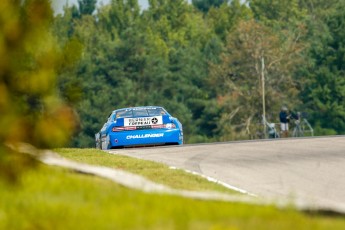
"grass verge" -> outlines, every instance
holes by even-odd
[[[21,179],[21,183],[13,187],[0,181],[0,229],[123,229],[201,229],[263,229],[267,230],[274,229],[330,229],[334,230],[345,229],[345,220],[340,218],[332,218],[324,216],[317,216],[304,214],[291,209],[283,210],[268,206],[260,206],[237,203],[193,200],[176,196],[155,194],[148,194],[138,191],[128,189],[104,179],[98,178],[90,175],[78,174],[65,169],[40,165],[37,169],[26,172]]]
[[[100,150],[94,149],[76,149],[67,148],[63,149],[56,149],[55,151],[64,157],[75,161],[95,165],[99,165],[123,170],[144,176],[146,178],[157,183],[163,184],[176,189],[180,189],[198,191],[216,191],[231,194],[240,194],[236,192],[218,184],[211,182],[200,176],[191,174],[179,169],[174,170],[163,164],[157,163],[152,161],[142,160],[125,156],[110,154]]]

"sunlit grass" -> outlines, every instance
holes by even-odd
[[[95,149],[55,149],[59,154],[69,159],[80,162],[96,165],[100,165],[113,168],[120,169],[137,174],[141,175],[155,182],[169,186],[173,188],[180,189],[200,191],[204,191],[209,190],[233,194],[238,193],[213,182],[208,181],[200,176],[194,175],[181,170],[171,169],[166,165],[154,162],[153,161],[141,160],[125,156],[111,154]]]
[[[16,186],[10,186],[0,182],[0,229],[125,229],[201,229],[283,229],[333,229],[345,229],[345,219],[331,218],[320,216],[311,216],[290,209],[282,210],[269,206],[260,206],[237,203],[193,200],[176,196],[153,194],[146,194],[142,192],[128,189],[107,180],[88,175],[80,174],[67,170],[55,167],[41,166],[36,170],[32,170],[23,175],[21,184]]]

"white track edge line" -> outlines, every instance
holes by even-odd
[[[211,182],[213,182],[217,184],[219,184],[229,189],[239,192],[243,194],[249,195],[253,197],[258,197],[258,195],[251,193],[245,190],[231,185],[216,179],[197,172],[185,169],[183,169],[173,166],[168,167],[171,169],[178,170],[176,169],[182,170],[186,172],[191,174],[200,176],[206,179]]]

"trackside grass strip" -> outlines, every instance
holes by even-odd
[[[137,174],[141,175],[154,182],[166,185],[172,188],[179,189],[199,191],[216,191],[231,194],[240,194],[236,192],[218,184],[206,180],[206,179],[199,176],[188,173],[182,170],[177,170],[171,169],[166,165],[155,162],[133,158],[125,156],[110,154],[100,150],[94,149],[56,149],[55,151],[64,157],[74,161],[95,165],[105,166],[112,168],[120,169]]]
[[[88,175],[76,173],[62,168],[40,165],[37,169],[26,172],[21,179],[21,183],[14,186],[0,182],[0,229],[86,229],[119,229],[123,230],[132,229],[152,229],[156,230],[185,229],[259,229],[269,230],[274,229],[288,230],[309,229],[345,229],[345,220],[340,218],[331,218],[323,216],[316,216],[304,214],[291,209],[279,210],[275,207],[250,205],[239,203],[194,200],[170,195],[148,194],[138,191],[125,188],[107,180]]]

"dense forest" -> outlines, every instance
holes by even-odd
[[[94,147],[94,135],[101,127],[112,110],[125,107],[147,105],[156,105],[163,106],[183,123],[186,143],[207,142],[263,138],[263,113],[270,122],[279,122],[278,114],[282,105],[286,105],[291,111],[304,113],[315,130],[315,135],[345,134],[345,0],[249,0],[245,2],[238,0],[193,0],[190,5],[187,0],[149,0],[149,7],[143,11],[136,0],[113,0],[108,4],[99,6],[96,0],[78,0],[78,5],[66,6],[63,14],[54,15],[52,32],[57,41],[60,52],[64,57],[58,72],[58,88],[61,96],[74,108],[79,117],[80,124],[70,144],[75,147]]]

